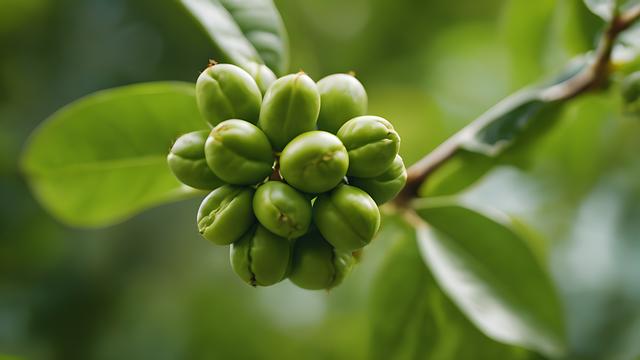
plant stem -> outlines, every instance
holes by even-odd
[[[592,90],[602,88],[609,76],[611,55],[615,41],[620,33],[635,23],[640,17],[640,4],[632,7],[623,13],[615,14],[601,38],[594,55],[594,59],[589,66],[576,75],[565,81],[543,90],[541,94],[541,99],[548,102],[557,101],[565,101]],[[444,164],[460,150],[463,140],[467,138],[470,133],[486,122],[486,117],[481,116],[444,141],[444,142],[409,168],[406,185],[394,201],[395,205],[402,207],[418,195],[419,189],[426,179],[437,169]]]

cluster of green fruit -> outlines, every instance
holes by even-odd
[[[277,79],[267,67],[259,67],[252,75],[237,66],[217,63],[207,68],[197,80],[196,93],[199,110],[213,129],[185,134],[177,139],[168,156],[168,163],[175,176],[187,186],[212,191],[202,202],[197,215],[198,228],[203,237],[219,245],[231,244],[231,264],[235,272],[246,282],[254,286],[272,285],[288,277],[294,284],[307,289],[329,289],[339,284],[354,264],[353,253],[371,242],[380,225],[379,205],[394,198],[406,183],[406,169],[399,155],[400,138],[388,120],[374,116],[366,116],[367,96],[364,88],[354,76],[347,74],[330,75],[316,83],[304,73],[290,74]]]

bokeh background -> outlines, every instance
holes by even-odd
[[[0,353],[26,359],[367,359],[370,347],[370,290],[393,237],[382,237],[367,248],[363,261],[341,286],[328,293],[303,291],[286,282],[267,289],[253,289],[237,279],[229,266],[227,249],[206,243],[196,231],[195,215],[198,199],[153,209],[115,226],[96,230],[73,229],[55,221],[37,204],[19,170],[18,159],[29,133],[52,112],[77,98],[97,90],[144,81],[167,80],[194,81],[209,59],[215,58],[203,34],[171,0],[0,0]],[[316,79],[333,72],[355,71],[369,92],[370,112],[390,118],[402,136],[402,154],[409,165],[504,96],[534,81],[545,79],[561,70],[569,59],[592,48],[602,23],[577,0],[460,0],[453,2],[429,0],[276,0],[289,33],[291,48],[291,71],[302,69]],[[581,99],[564,111],[557,127],[524,156],[492,172],[466,195],[469,200],[501,208],[528,224],[540,235],[539,251],[560,290],[569,318],[570,340],[585,353],[598,354],[609,346],[627,345],[625,355],[634,353],[640,329],[640,290],[637,281],[640,271],[630,257],[638,254],[640,165],[633,159],[639,150],[640,127],[620,111],[616,93]],[[584,298],[580,306],[570,306],[575,298]]]

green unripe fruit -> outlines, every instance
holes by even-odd
[[[257,126],[242,120],[232,119],[221,122],[211,132],[205,144],[205,153],[207,164],[219,178],[231,184],[244,185],[251,185],[260,182],[272,173],[272,167],[275,160],[269,141],[264,133]]]
[[[386,120],[380,117],[374,116],[360,116],[346,122],[338,131],[337,135],[346,147],[349,154],[349,166],[348,175],[358,177],[374,177],[379,175],[389,167],[398,153],[400,145],[400,138],[391,124]]]
[[[380,225],[380,213],[375,201],[364,191],[353,186],[343,185],[328,193],[322,194],[316,200],[313,207],[313,219],[314,223],[324,238],[337,249],[341,250],[350,251],[362,248],[370,242],[377,232]]]
[[[407,173],[402,158],[397,154],[391,166],[380,175],[373,178],[349,178],[349,183],[367,192],[379,206],[380,205],[394,198],[402,189],[406,183],[407,177]]]
[[[262,104],[258,125],[266,134],[276,150],[282,150],[293,138],[302,133],[315,129],[320,106],[320,97],[316,85],[310,77],[303,73],[285,75],[274,82],[267,91]]]
[[[237,275],[247,283],[253,286],[267,286],[275,284],[279,282],[285,278],[289,269],[291,258],[291,246],[289,241],[270,232],[262,226],[258,225],[252,228],[237,241],[232,244],[230,248],[230,259],[231,265]]]
[[[335,135],[322,131],[311,131],[298,136],[289,143],[281,153],[280,162],[280,171],[284,179],[292,186],[302,191],[310,193],[319,193],[327,191],[338,185],[343,179],[347,172],[349,165],[348,153],[344,146]]]
[[[322,237],[315,229],[297,240],[294,247],[291,271],[288,278],[296,285],[302,288],[311,290],[330,289],[340,284],[344,278],[350,271],[354,262],[353,256],[347,251],[336,250],[327,242]]]
[[[228,185],[224,185],[211,192],[202,202],[197,214],[197,223],[200,234],[205,238],[219,245],[227,245],[237,240],[255,224],[255,219],[252,207],[253,189],[245,187],[240,187]]]
[[[246,68],[247,72],[253,77],[260,90],[262,94],[265,94],[267,90],[271,85],[277,78],[275,74],[265,65],[256,63],[250,63]]]
[[[354,76],[347,74],[334,74],[321,79],[317,84],[321,99],[321,107],[317,123],[318,129],[330,132],[335,134],[345,122],[355,117],[363,115],[367,112],[368,101],[366,92],[363,86]]]
[[[253,201],[253,207],[255,215],[259,222],[267,229],[275,234],[288,239],[293,239],[303,235],[307,232],[311,222],[312,212],[311,202],[302,194],[289,185],[279,181],[269,181],[257,188]]]
[[[169,167],[175,176],[183,183],[191,187],[204,190],[212,190],[224,184],[211,170],[208,166],[206,162],[204,150],[204,145],[209,133],[208,130],[187,133],[178,138],[171,149],[167,157]]]
[[[262,99],[262,95],[255,80],[244,70],[237,66],[229,64],[216,64],[205,69],[198,78],[196,84],[196,98],[198,107],[203,118],[210,124],[214,126],[227,119],[242,119],[254,123],[258,120]]]

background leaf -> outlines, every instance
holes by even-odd
[[[589,8],[589,10],[603,19],[607,21],[611,19],[615,8],[616,2],[615,0],[584,0],[585,5]]]
[[[638,0],[584,0],[585,4],[589,10],[606,21],[610,21],[617,6],[622,9],[626,8],[631,5],[638,3]]]
[[[636,61],[640,56],[640,24],[636,24],[621,34],[620,35],[614,47],[612,57],[614,63],[624,65]]]
[[[288,40],[282,20],[272,0],[179,0],[187,10],[206,32],[216,49],[220,51],[225,59],[220,59],[246,68],[252,63],[264,63],[278,75],[282,75],[288,69]]]
[[[197,110],[193,85],[186,83],[148,83],[98,92],[81,99],[61,109],[44,122],[34,133],[27,144],[22,160],[22,167],[38,200],[55,216],[64,222],[72,225],[93,227],[108,225],[122,220],[145,208],[200,193],[182,185],[176,180],[166,164],[166,156],[174,140],[181,134],[206,127]]]
[[[534,136],[524,136],[524,132],[533,132],[547,126],[560,104],[555,102],[546,102],[540,98],[541,90],[533,89],[520,92],[504,100],[492,108],[476,120],[478,125],[468,130],[469,137],[463,139],[461,148],[494,157],[501,154],[505,149],[514,144],[516,140],[529,138]]]
[[[620,113],[621,103],[619,89],[612,87],[608,94],[588,95],[573,102],[562,112],[560,124],[531,153],[531,165],[527,168],[500,167],[462,197],[476,207],[488,203],[513,217],[525,220],[527,224],[543,237],[549,254],[546,262],[557,288],[564,308],[568,332],[569,358],[629,360],[640,354],[640,299],[640,268],[636,259],[640,257],[638,241],[640,210],[637,205],[640,198],[640,163],[636,160],[640,149],[640,124],[636,119],[625,117]]]
[[[416,204],[416,211],[429,225],[419,229],[419,241],[423,256],[442,288],[471,320],[488,335],[498,340],[537,350],[547,355],[556,357],[562,354],[565,346],[563,316],[555,290],[549,278],[523,239],[515,232],[506,219],[498,219],[497,215],[488,216],[458,205],[445,202],[440,204],[426,198]]]
[[[449,161],[435,170],[421,186],[420,196],[438,196],[455,194],[473,184],[500,163],[520,162],[523,166],[523,155],[556,123],[565,102],[545,99],[544,92],[550,87],[566,81],[579,73],[588,63],[589,57],[583,56],[572,60],[561,74],[545,84],[521,90],[499,102],[457,133],[452,140],[457,142],[458,148]]]
[[[489,338],[476,328],[458,309],[441,290],[422,259],[416,241],[416,230],[399,218],[391,223],[387,222],[381,233],[381,240],[393,243],[378,271],[377,275],[374,279],[370,300],[371,342],[370,359],[422,359],[439,360],[462,359],[538,359],[538,355],[521,348],[503,344]]]

